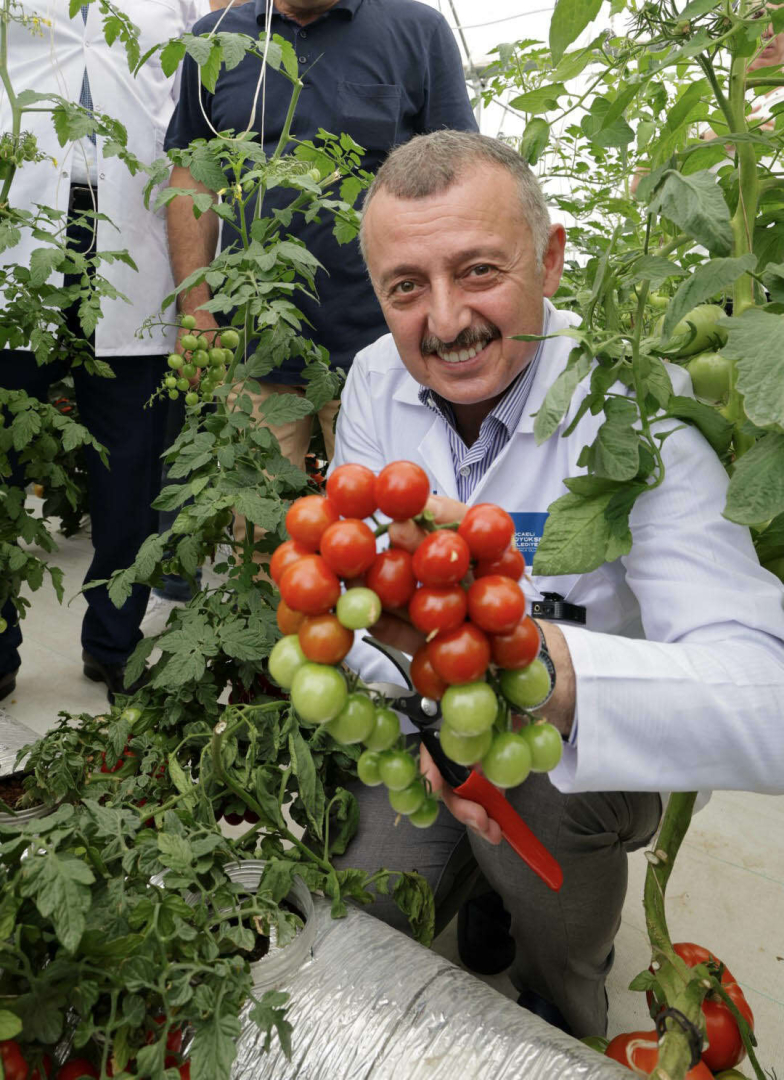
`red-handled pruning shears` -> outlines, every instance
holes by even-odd
[[[419,729],[424,744],[444,779],[459,797],[471,800],[481,805],[492,819],[498,823],[505,839],[529,867],[554,891],[560,890],[563,880],[563,871],[554,856],[548,851],[509,803],[503,793],[478,772],[457,764],[447,757],[432,726],[442,715],[437,702],[419,695],[413,687],[410,675],[410,660],[405,654],[367,635],[364,640],[388,657],[405,679],[407,687],[385,682],[370,683],[367,687],[383,694],[392,708],[404,713]]]

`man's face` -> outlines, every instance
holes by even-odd
[[[337,4],[338,0],[275,0],[275,8],[283,14],[298,20],[311,21]]]
[[[543,266],[537,266],[531,230],[522,218],[515,179],[502,166],[479,164],[446,191],[423,199],[401,200],[382,189],[370,202],[363,225],[369,272],[387,322],[403,362],[414,379],[459,406],[488,402],[488,411],[534,355],[537,344],[510,340],[510,335],[541,332],[544,296],[551,296],[558,286],[563,266],[564,229],[553,225]]]
[[[760,45],[760,51],[749,65],[749,71],[753,71],[763,67],[769,67],[784,64],[784,33],[774,34],[772,23],[768,23],[763,33]],[[780,5],[778,4],[768,4],[766,10],[770,10]]]

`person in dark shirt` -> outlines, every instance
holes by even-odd
[[[337,134],[346,132],[365,149],[362,167],[374,172],[391,148],[418,134],[442,128],[476,130],[456,43],[447,22],[437,11],[413,0],[276,0],[270,30],[293,44],[304,84],[291,130],[293,139],[313,139],[320,127]],[[355,241],[340,247],[332,236],[332,223],[324,214],[322,223],[295,218],[291,227],[325,268],[317,274],[317,301],[300,295],[296,302],[312,326],[311,338],[328,350],[333,365],[346,370],[355,354],[387,331]],[[198,67],[190,57],[185,57],[180,102],[168,129],[165,148],[186,148],[193,139],[213,137],[216,131],[247,129],[253,112],[260,67],[259,59],[248,55],[232,71],[222,70],[213,94],[200,85]],[[169,250],[176,282],[212,260],[218,243],[218,218],[213,212],[194,219],[190,197],[180,196],[168,205]],[[214,12],[195,23],[195,35],[218,30],[257,36],[265,27],[268,0],[254,1]],[[291,84],[280,72],[267,70],[264,103],[263,148],[271,155],[279,141],[290,100]],[[270,393],[303,393],[302,363],[292,357],[269,375],[255,404],[256,411]],[[303,467],[312,417],[273,430],[286,457]],[[210,297],[206,284],[181,297],[181,310],[196,316],[198,328],[211,329],[217,326],[211,314],[197,309]],[[339,403],[331,401],[318,414],[329,456],[334,446],[333,422]],[[184,167],[173,167],[171,186],[206,191]],[[292,194],[285,188],[265,194],[264,215],[289,203]],[[237,232],[224,224],[221,240],[223,248],[236,241]],[[261,135],[261,97],[252,126]],[[242,540],[243,522],[235,524],[235,539]]]

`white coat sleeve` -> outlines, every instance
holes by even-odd
[[[575,668],[578,724],[576,746],[565,748],[563,761],[550,776],[561,791],[616,790],[686,791],[715,788],[784,793],[784,590],[779,580],[759,566],[748,530],[722,517],[728,481],[723,467],[697,431],[690,428],[672,434],[663,445],[666,467],[665,483],[638,499],[630,519],[634,545],[623,561],[627,582],[639,604],[646,639],[630,639],[561,624]]]

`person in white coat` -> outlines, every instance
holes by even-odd
[[[81,421],[109,452],[108,471],[93,451],[87,451],[94,558],[84,581],[108,578],[113,571],[131,564],[142,541],[157,529],[157,513],[149,507],[160,487],[160,455],[164,447],[165,407],[144,408],[160,381],[168,354],[177,339],[172,326],[137,335],[143,321],[158,314],[163,300],[174,289],[167,254],[164,214],[145,210],[142,193],[148,177],[141,170],[133,176],[119,157],[105,154],[102,137],[85,137],[60,147],[49,111],[24,112],[22,125],[35,136],[45,159],[27,163],[16,173],[9,192],[10,206],[23,212],[47,205],[69,216],[68,236],[75,249],[89,253],[127,249],[138,270],[121,261],[101,264],[101,272],[121,296],[102,299],[102,314],[92,339],[95,355],[110,363],[115,378],[95,377],[68,359],[38,365],[27,341],[14,350],[0,349],[0,385],[46,400],[49,385],[69,371],[73,376]],[[121,42],[107,45],[99,5],[87,2],[70,19],[68,0],[40,0],[12,6],[8,28],[8,74],[15,95],[31,91],[58,96],[118,119],[127,129],[127,148],[146,165],[162,156],[165,131],[176,103],[177,80],[166,76],[156,55],[133,75]],[[122,687],[124,664],[138,641],[149,590],[138,586],[121,610],[113,607],[103,586],[88,590],[82,640],[85,675],[107,684],[110,700]],[[209,10],[208,0],[137,0],[131,12],[142,54],[158,42],[180,35]],[[2,612],[9,626],[0,637],[0,699],[13,691],[20,662],[21,631],[11,601]],[[0,255],[0,266],[29,266],[33,250],[43,245],[30,229],[23,229],[20,242]],[[11,109],[5,88],[0,88],[0,132],[11,130]],[[95,229],[76,226],[74,214],[95,209],[102,215]],[[18,485],[26,483],[23,467],[17,461],[7,482]],[[73,309],[66,325],[80,338],[83,334]],[[63,274],[56,271],[49,280],[55,287],[63,285]]]
[[[522,580],[531,601],[551,591],[586,609],[585,625],[540,621],[557,673],[556,690],[544,713],[561,730],[566,744],[561,765],[506,792],[510,801],[564,867],[564,888],[554,895],[522,864],[479,805],[452,797],[424,752],[425,767],[448,807],[431,830],[395,829],[384,791],[359,786],[360,829],[341,862],[347,866],[415,867],[431,881],[439,908],[470,864],[468,848],[510,916],[516,954],[510,973],[525,1005],[580,1036],[605,1030],[606,982],[626,887],[626,852],[649,842],[661,818],[660,792],[719,787],[784,792],[784,591],[779,581],[759,566],[748,531],[722,517],[728,478],[699,431],[685,426],[664,440],[665,481],[638,499],[631,514],[632,552],[588,574]],[[541,343],[512,340],[512,334],[555,334],[578,320],[550,304],[563,268],[564,228],[550,224],[546,204],[531,172],[513,149],[480,135],[446,131],[420,137],[393,152],[379,171],[365,205],[361,237],[370,276],[391,332],[356,356],[341,400],[334,465],[357,461],[377,471],[396,458],[415,461],[428,473],[435,496],[430,505],[441,521],[455,520],[473,503],[494,502],[511,512],[529,565],[552,501],[566,493],[563,478],[584,472],[577,460],[604,418],[585,412],[568,438],[561,438],[589,388],[588,376],[579,386],[558,431],[541,446],[534,441],[533,418],[574,344],[568,337],[551,337]],[[401,681],[376,650],[360,643],[347,658],[366,680]],[[373,633],[412,652],[422,640],[410,626],[387,615]],[[411,523],[390,528],[391,542],[414,549],[418,532]],[[402,928],[393,906],[382,899],[373,909]],[[680,393],[689,378],[672,368]]]

